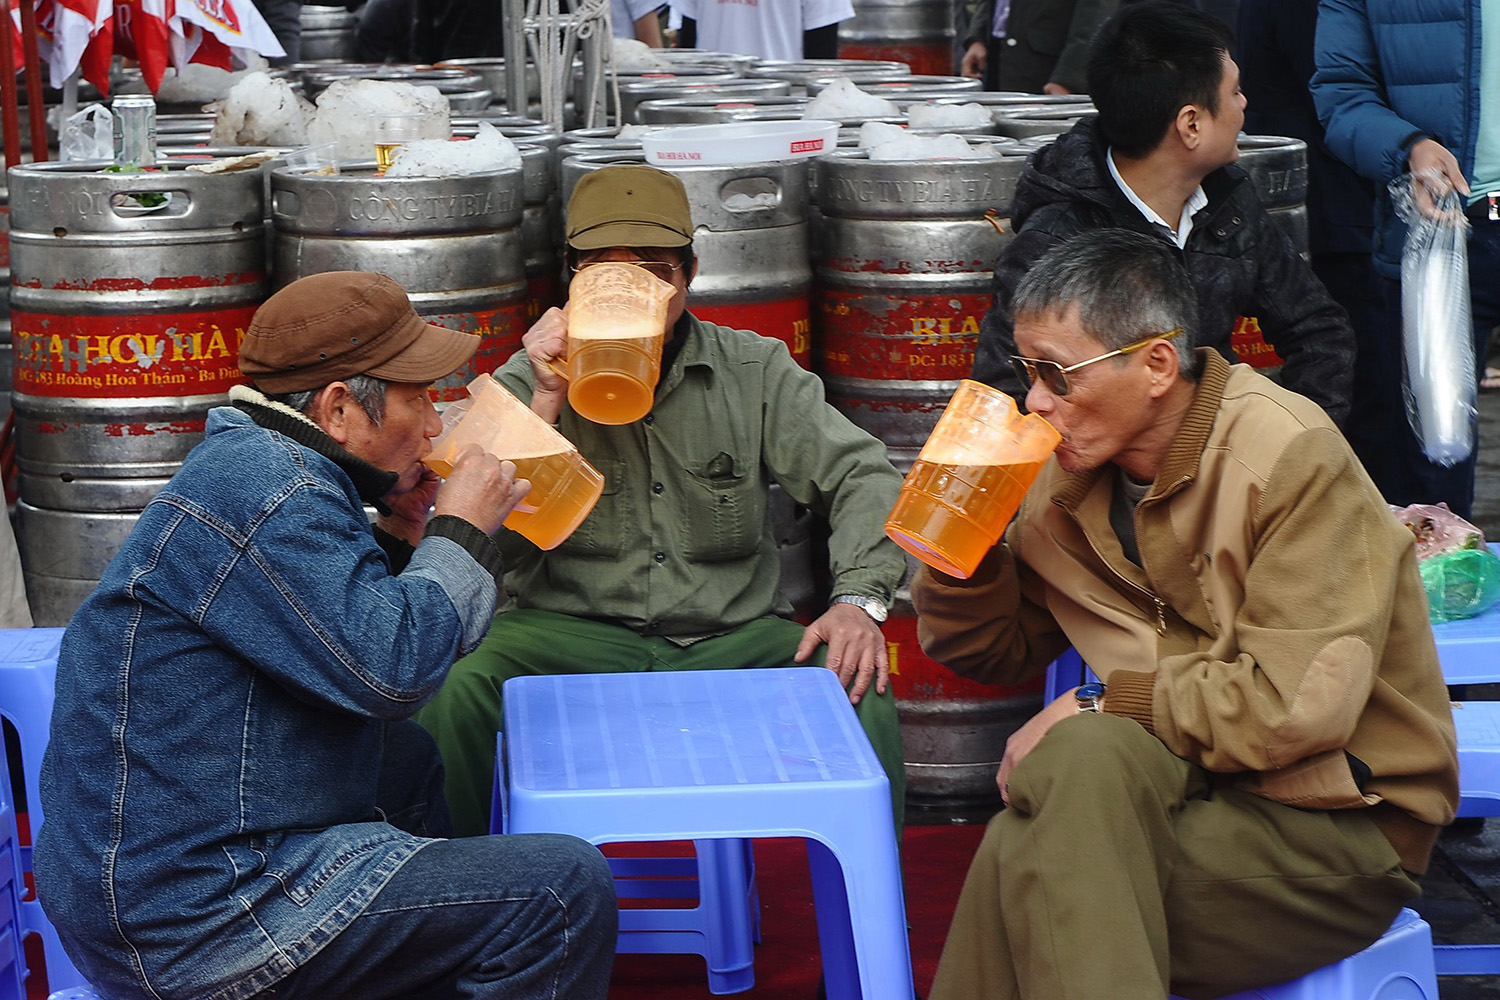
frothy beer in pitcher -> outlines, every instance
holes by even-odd
[[[557,547],[580,525],[602,495],[603,477],[580,454],[570,442],[486,374],[479,375],[470,385],[471,400],[452,405],[443,414],[444,430],[423,462],[444,478],[450,475],[459,454],[469,443],[516,465],[516,477],[531,481],[531,490],[503,521],[504,526],[520,534],[545,551]]]
[[[602,262],[581,267],[570,284],[568,311],[568,355],[564,374],[569,379],[568,400],[575,412],[596,423],[614,425],[633,423],[650,412],[659,375],[668,305],[676,289],[641,267],[621,262]]]
[[[1011,397],[981,384],[964,379],[909,472],[885,528],[887,535],[905,550],[936,569],[959,578],[968,578],[999,538],[1059,440],[1057,432],[1037,415],[1020,416]]]

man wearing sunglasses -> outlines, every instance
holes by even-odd
[[[983,318],[972,375],[1022,399],[1025,383],[1014,379],[1009,357],[1016,352],[1010,299],[1021,277],[1043,253],[1075,234],[1097,228],[1128,228],[1151,236],[1177,251],[1197,300],[1200,345],[1214,348],[1231,362],[1236,360],[1230,336],[1241,317],[1255,317],[1266,340],[1285,361],[1278,381],[1318,403],[1339,424],[1348,410],[1355,344],[1345,311],[1331,297],[1260,202],[1248,174],[1235,165],[1245,109],[1228,29],[1213,17],[1174,0],[1149,0],[1124,6],[1101,27],[1091,46],[1087,86],[1098,111],[1031,158],[1017,185],[1010,215],[1015,234],[996,262],[992,306]]]
[[[1440,828],[1453,817],[1458,798],[1455,737],[1409,531],[1396,521],[1335,426],[1314,403],[1196,344],[1195,298],[1171,249],[1153,237],[1117,229],[1082,234],[1042,257],[1015,289],[1016,372],[1028,385],[1026,404],[1056,427],[1062,440],[1004,536],[968,580],[922,568],[911,585],[924,650],[940,663],[982,682],[1013,685],[1035,677],[1071,644],[1100,679],[1053,700],[1009,739],[996,780],[1008,808],[993,819],[970,870],[929,998],[1164,1000],[1165,995],[1222,996],[1296,978],[1370,945],[1414,895]]]
[[[632,262],[672,285],[660,374],[650,412],[634,423],[609,427],[585,419],[567,403],[568,382],[548,364],[567,355],[568,313],[552,308],[523,336],[523,349],[493,374],[502,384],[563,433],[605,478],[604,495],[576,532],[555,549],[543,552],[510,530],[499,533],[512,603],[499,612],[479,649],[456,664],[441,692],[418,718],[437,738],[447,767],[449,803],[457,830],[479,834],[488,828],[495,734],[501,723],[501,685],[516,674],[727,668],[819,663],[838,671],[891,784],[895,817],[900,819],[905,779],[885,642],[879,627],[905,570],[904,556],[882,531],[902,482],[880,443],[826,404],[820,379],[796,365],[782,341],[704,322],[687,310],[687,291],[697,268],[688,195],[678,177],[647,166],[612,166],[586,174],[574,189],[567,211],[568,264],[576,272],[604,262]],[[770,485],[828,518],[832,604],[808,627],[791,620],[791,605],[779,590],[780,564],[768,506]]]

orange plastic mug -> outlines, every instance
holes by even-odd
[[[630,424],[644,417],[651,409],[660,369],[668,305],[677,289],[641,267],[622,262],[601,262],[581,268],[570,282],[568,297],[568,349],[565,363],[550,366],[568,380],[568,401],[576,413],[593,422],[610,425]]]
[[[444,429],[423,461],[441,476],[447,477],[463,448],[474,443],[487,453],[515,463],[517,477],[531,480],[531,490],[503,523],[544,550],[553,549],[572,534],[592,510],[602,493],[604,477],[583,458],[575,446],[489,375],[481,374],[469,384],[469,398],[450,405],[443,413]]]
[[[968,578],[991,548],[997,543],[1043,465],[1059,444],[1061,435],[1047,422],[1035,414],[1021,415],[1012,397],[987,385],[968,379],[961,381],[906,478],[884,530],[901,547],[934,568],[955,577]]]

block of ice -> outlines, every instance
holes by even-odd
[[[858,147],[869,149],[882,144],[893,142],[899,142],[910,137],[908,132],[899,126],[881,122],[866,122],[860,126],[858,134]]]
[[[629,73],[662,69],[669,67],[668,61],[660,57],[655,49],[633,38],[613,37],[612,41],[611,54],[614,65],[618,72]]]
[[[306,144],[309,120],[314,110],[312,105],[295,94],[286,80],[270,78],[265,72],[248,73],[234,85],[215,110],[215,119],[209,142],[214,146],[301,146]]]
[[[913,128],[936,128],[960,126],[985,126],[993,123],[993,117],[989,109],[977,103],[969,103],[964,105],[916,104],[909,106],[907,110],[909,125]]]
[[[838,77],[807,104],[802,113],[803,120],[887,116],[900,115],[899,108],[890,101],[861,91],[847,77]]]
[[[374,158],[374,127],[370,118],[372,114],[418,114],[421,119],[419,139],[447,140],[451,135],[449,104],[446,97],[433,86],[415,86],[404,82],[365,80],[338,80],[317,96],[317,108],[308,124],[307,144],[337,143],[339,159],[369,160]]]
[[[268,63],[262,56],[245,49],[235,49],[235,60],[245,68],[231,72],[216,67],[193,63],[180,68],[169,67],[163,77],[161,85],[155,96],[159,105],[186,104],[203,104],[225,98],[234,85],[250,73],[267,71]],[[119,93],[148,93],[143,80],[133,80],[119,88]]]
[[[425,139],[406,143],[398,152],[392,165],[386,172],[386,177],[453,177],[509,169],[520,169],[523,161],[515,144],[487,122],[480,122],[476,136],[468,141],[452,141]]]
[[[951,133],[934,136],[915,135],[896,126],[877,122],[867,122],[860,128],[859,145],[867,150],[870,160],[904,160],[992,158],[998,154],[987,144],[976,147],[969,144],[962,136]]]

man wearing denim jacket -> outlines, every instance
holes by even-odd
[[[633,423],[608,427],[583,418],[567,401],[568,382],[548,365],[566,352],[567,314],[555,308],[542,316],[494,377],[569,438],[605,478],[604,494],[571,538],[544,552],[511,531],[500,533],[512,604],[501,610],[480,648],[455,665],[442,691],[418,718],[438,740],[448,774],[447,792],[457,831],[474,834],[487,828],[496,733],[501,721],[501,686],[519,674],[701,669],[820,663],[838,671],[890,782],[897,820],[904,795],[903,761],[884,638],[878,626],[906,569],[903,554],[882,532],[902,482],[880,443],[826,403],[820,379],[796,365],[782,341],[701,321],[687,311],[687,289],[696,269],[690,206],[681,180],[651,166],[604,167],[581,177],[568,203],[568,262],[575,271],[605,262],[634,263],[672,285],[659,378],[649,413]],[[791,498],[828,517],[833,601],[808,627],[792,620],[790,602],[779,592],[780,564],[767,506],[773,481]]]
[[[396,282],[377,274],[333,272],[301,279],[274,295],[257,313],[240,349],[240,366],[257,388],[239,387],[208,418],[205,438],[151,505],[63,636],[56,702],[40,786],[47,817],[34,853],[39,897],[78,968],[110,1000],[381,997],[604,998],[617,928],[613,884],[598,851],[571,837],[541,836],[441,840],[448,823],[435,747],[409,716],[439,688],[453,660],[477,646],[494,610],[502,559],[489,536],[530,487],[511,466],[470,447],[443,485],[420,462],[440,426],[426,387],[468,361],[479,338],[423,323]],[[363,508],[380,513],[373,530]]]

